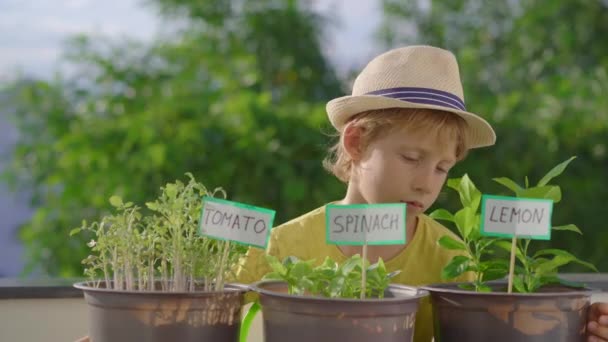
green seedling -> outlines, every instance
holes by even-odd
[[[320,266],[314,266],[314,260],[304,261],[292,256],[286,258],[281,262],[275,257],[270,255],[266,256],[273,271],[264,277],[265,280],[280,280],[288,283],[288,290],[290,294],[299,295],[309,294],[332,298],[359,298],[361,293],[362,277],[362,261],[361,256],[357,254],[340,264],[327,257]],[[386,268],[381,258],[377,263],[369,266],[369,262],[365,262],[366,276],[366,297],[383,298],[384,292],[389,285],[391,280],[399,271],[389,273]]]
[[[227,195],[221,188],[210,192],[188,172],[189,182],[185,183],[178,180],[161,188],[161,193],[157,199],[147,203],[144,210],[131,202],[125,202],[118,196],[112,196],[110,200],[114,213],[106,216],[97,222],[88,223],[84,220],[81,227],[71,230],[70,235],[85,233],[91,235],[91,240],[88,244],[92,253],[82,261],[86,265],[85,273],[97,287],[100,283],[99,279],[105,280],[106,287],[121,290],[185,292],[199,290],[209,291],[222,289],[232,265],[245,250],[242,246],[203,237],[197,234],[203,196]]]

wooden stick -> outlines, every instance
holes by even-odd
[[[508,282],[508,293],[512,293],[513,280],[514,274],[515,261],[516,249],[516,241],[517,239],[515,234],[512,239],[511,249],[510,264]]]
[[[365,300],[366,286],[366,270],[367,250],[367,242],[363,244],[362,253],[362,277],[361,294],[360,298]]]

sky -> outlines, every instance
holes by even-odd
[[[144,8],[138,4],[139,0],[108,0],[104,1],[82,0],[0,0],[0,75],[5,75],[17,69],[30,74],[45,76],[51,75],[56,68],[55,66],[60,55],[63,41],[74,34],[83,33],[100,33],[105,35],[116,36],[126,35],[142,39],[151,39],[157,31],[158,25],[158,20],[151,9]]]
[[[4,81],[10,81],[18,73],[36,77],[49,78],[58,70],[63,42],[70,36],[81,33],[98,34],[114,37],[129,37],[146,41],[154,38],[164,26],[151,6],[142,6],[142,0],[0,0],[0,88]],[[373,34],[380,20],[379,0],[301,0],[313,2],[315,9],[330,21],[330,26],[326,32],[324,50],[340,74],[360,68],[380,50],[374,45]],[[17,226],[28,219],[33,211],[29,208],[27,194],[11,193],[4,184],[0,185],[0,277],[16,277],[23,267],[23,249],[17,241]],[[5,113],[0,113],[0,152],[8,150],[17,137],[15,131],[5,118]],[[0,172],[4,163],[0,159]]]
[[[163,25],[155,12],[155,8],[140,0],[0,0],[0,81],[7,79],[17,71],[36,76],[50,77],[57,69],[64,40],[74,34],[83,33],[101,34],[118,37],[123,36],[145,40],[153,39]],[[373,34],[380,20],[379,0],[303,0],[312,2],[314,8],[329,18],[332,24],[326,33],[327,43],[324,48],[327,55],[336,65],[340,72],[360,67],[378,51],[373,42]]]

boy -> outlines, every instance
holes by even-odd
[[[340,134],[340,140],[332,149],[323,166],[348,185],[345,197],[336,203],[342,204],[407,202],[406,245],[368,246],[368,258],[372,264],[382,257],[389,271],[402,270],[392,282],[415,286],[441,282],[440,275],[442,268],[456,253],[437,247],[436,242],[443,235],[455,236],[446,228],[423,214],[435,201],[453,165],[463,159],[469,149],[493,145],[496,138],[492,127],[482,118],[466,111],[457,62],[451,52],[428,46],[412,46],[389,51],[373,59],[355,80],[352,95],[332,100],[327,105],[328,118]],[[273,229],[266,253],[276,256],[280,259],[292,255],[305,260],[314,259],[320,263],[328,256],[339,263],[355,254],[361,254],[361,247],[327,245],[325,241],[325,208],[324,206]],[[264,251],[250,248],[237,272],[237,281],[249,283],[259,280],[270,270],[264,258]],[[593,305],[590,315],[589,332],[598,335],[589,337],[589,341],[608,340],[608,304]],[[414,341],[430,341],[432,337],[432,324],[431,309],[427,299],[420,307],[416,322]],[[471,280],[464,277],[460,281]]]

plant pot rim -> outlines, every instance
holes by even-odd
[[[110,289],[102,287],[98,287],[92,286],[93,281],[86,281],[73,284],[74,287],[83,291],[88,292],[115,294],[126,294],[150,296],[195,296],[200,295],[221,294],[229,292],[238,293],[243,293],[251,291],[247,285],[236,283],[226,283],[224,286],[224,290],[216,291],[163,291],[150,291],[128,290],[124,290]],[[100,281],[101,283],[105,283],[105,281]]]
[[[569,290],[562,291],[556,291],[546,290],[541,292],[527,293],[522,293],[514,292],[510,293],[504,292],[477,292],[473,290],[467,290],[459,288],[458,285],[465,284],[473,284],[470,282],[452,282],[450,283],[442,283],[432,284],[419,287],[431,293],[454,294],[461,295],[495,297],[518,297],[539,298],[561,296],[559,297],[577,296],[575,297],[586,296],[590,296],[594,293],[601,292],[601,290],[586,287],[580,288],[572,287],[564,285],[554,285],[558,287]],[[490,282],[489,285],[507,286],[507,282]]]
[[[250,290],[263,295],[298,301],[315,302],[328,302],[351,303],[372,304],[376,304],[380,302],[385,303],[397,303],[414,299],[419,299],[429,295],[429,291],[415,287],[398,284],[390,284],[387,289],[393,289],[403,293],[411,292],[413,294],[394,297],[357,299],[347,298],[331,298],[314,295],[316,296],[306,295],[292,295],[285,293],[270,290],[262,287],[264,285],[286,285],[286,282],[278,280],[263,280],[251,284],[249,287]]]

